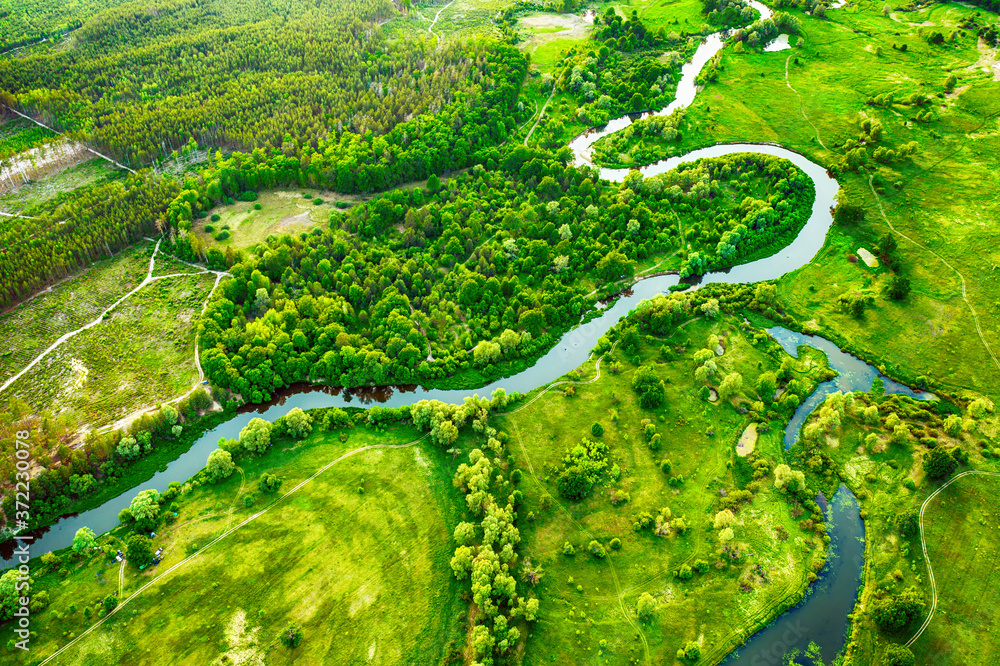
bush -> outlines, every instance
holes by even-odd
[[[893,595],[877,601],[873,604],[871,613],[876,624],[883,630],[893,632],[904,629],[918,617],[924,606],[923,600],[915,590],[909,589],[898,595]]]
[[[212,214],[210,218],[211,222],[217,222],[221,219],[220,215],[216,214]]]
[[[905,646],[898,644],[889,644],[886,649],[881,662],[881,666],[914,666],[915,662],[915,658],[912,652]]]
[[[293,622],[288,625],[280,634],[280,641],[285,647],[294,648],[298,646],[301,642],[303,637],[303,633],[299,625]]]
[[[322,205],[324,202],[322,198],[316,197],[317,198],[313,199],[313,204],[319,206],[317,205]]]
[[[228,230],[223,230],[218,234],[214,237],[216,241],[220,242],[225,240],[229,238],[230,234]]]
[[[253,209],[256,210],[262,210],[262,206],[260,203],[256,203],[253,205]]]
[[[601,559],[606,556],[606,551],[604,547],[596,540],[592,540],[588,545],[588,549],[592,556],[596,558]]]
[[[619,538],[613,538],[610,542],[610,548],[613,550],[620,550],[622,546],[621,542]]]
[[[258,193],[255,191],[245,191],[247,192],[240,193],[237,198],[239,201],[248,202],[255,202],[258,198]]]
[[[114,595],[108,595],[104,600],[102,605],[104,610],[109,612],[115,609],[119,603],[118,598]]]
[[[265,473],[260,478],[258,482],[258,487],[261,492],[268,493],[274,493],[279,489],[283,480],[276,475],[269,473]]]
[[[574,547],[569,541],[565,542],[563,547],[563,551],[562,551],[565,556],[574,556],[576,551]]]
[[[596,437],[602,436],[604,432],[604,428],[599,422],[595,422],[592,426],[591,431],[592,435]]]
[[[204,226],[204,230],[205,232],[210,234],[214,233],[215,229],[213,225],[208,224]]]
[[[661,472],[665,474],[670,474],[672,470],[672,464],[670,460],[663,460],[660,465]]]
[[[950,453],[941,447],[937,447],[929,451],[923,458],[922,465],[929,478],[936,479],[943,479],[951,476],[957,467],[957,463]]]
[[[512,484],[519,484],[522,478],[522,473],[520,469],[516,469],[511,472],[510,479]]]

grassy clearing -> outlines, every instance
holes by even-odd
[[[898,150],[905,142],[918,142],[917,154],[885,165],[870,160],[861,172],[840,171],[841,197],[864,206],[868,217],[857,229],[834,233],[820,258],[778,282],[785,309],[802,321],[815,321],[818,330],[858,353],[890,367],[898,363],[898,374],[912,380],[921,375],[937,378],[950,388],[994,392],[1000,375],[979,338],[969,307],[961,299],[961,279],[928,249],[940,255],[965,278],[967,294],[990,346],[1000,350],[1000,311],[996,286],[986,278],[1000,259],[998,232],[987,223],[1000,213],[1000,187],[988,166],[1000,145],[1000,83],[993,81],[993,70],[977,65],[982,57],[973,28],[938,47],[926,42],[931,30],[949,30],[972,18],[976,11],[953,3],[898,15],[911,23],[934,23],[918,28],[881,15],[881,4],[867,2],[852,10],[831,10],[827,21],[800,14],[806,47],[782,52],[736,54],[732,48],[724,49],[717,82],[709,84],[685,114],[682,142],[640,145],[661,157],[725,141],[768,141],[798,150],[820,164],[837,165],[844,159],[844,143],[859,136],[864,119],[878,120],[885,129],[879,145]],[[860,323],[839,307],[836,299],[846,291],[864,289],[866,276],[846,256],[890,231],[868,184],[871,175],[885,213],[896,229],[917,241],[918,246],[897,235],[904,258],[904,275],[912,281],[913,295],[901,304],[878,298],[876,307]],[[896,102],[888,107],[867,106],[868,98],[892,91]],[[925,93],[931,100],[922,106],[900,103],[914,93]],[[953,94],[943,89],[950,72],[959,78]],[[930,111],[933,121],[915,122],[916,115]],[[628,150],[615,152],[619,163],[628,163]],[[980,183],[974,196],[963,183]]]
[[[120,176],[122,172],[103,159],[96,158],[71,167],[38,181],[33,181],[10,192],[0,194],[0,209],[6,212],[25,214],[60,195],[100,181]]]
[[[1000,512],[995,499],[1000,495],[1000,477],[966,477],[956,482],[935,499],[925,513],[926,539],[939,593],[937,612],[927,630],[912,647],[920,665],[1000,664],[1000,646],[984,637],[995,636],[996,627],[1000,625],[1000,597],[996,593],[996,586],[1000,579],[1000,560],[996,555],[1000,547]]]
[[[218,664],[226,653],[237,663],[324,663],[425,664],[439,661],[447,643],[456,636],[456,615],[465,612],[450,566],[451,536],[463,503],[450,482],[455,463],[428,447],[368,451],[341,461],[294,494],[145,591],[59,659],[65,664],[171,663]],[[186,488],[177,501],[179,517],[157,532],[156,545],[166,548],[163,562],[145,573],[126,567],[125,599],[166,569],[195,552],[222,531],[269,506],[276,496],[259,493],[256,482],[265,471],[283,478],[279,496],[345,452],[370,444],[399,445],[421,436],[409,426],[381,432],[356,427],[343,442],[334,434],[316,433],[301,442],[279,441],[263,457],[239,461],[246,483],[238,472],[219,485]],[[38,638],[28,659],[12,655],[10,663],[31,663],[65,644],[94,621],[82,618],[82,610],[117,589],[118,565],[106,566],[100,556],[81,564],[68,555],[70,575],[42,574],[35,580],[51,595],[47,610],[37,614]],[[276,635],[292,620],[302,625],[305,640],[293,652],[279,644]],[[252,507],[243,502],[247,496],[255,497]]]
[[[213,274],[164,278],[146,286],[118,307],[100,324],[75,336],[53,351],[30,372],[12,384],[8,391],[27,403],[33,413],[60,414],[75,424],[106,425],[135,411],[175,397],[191,388],[199,378],[194,363],[194,321],[216,279]]]
[[[717,660],[769,621],[784,603],[804,591],[811,565],[823,557],[823,541],[799,528],[786,503],[767,480],[755,484],[753,502],[736,510],[735,540],[744,551],[740,562],[726,565],[712,523],[723,496],[749,486],[751,472],[745,458],[735,459],[735,443],[750,420],[726,401],[713,404],[697,395],[690,356],[713,334],[723,334],[725,354],[715,359],[726,371],[742,372],[746,395],[755,400],[754,382],[759,373],[779,366],[783,353],[745,333],[734,321],[717,322],[700,319],[677,331],[667,341],[676,360],[661,362],[654,350],[664,342],[647,337],[642,356],[666,382],[666,409],[640,410],[631,383],[636,366],[617,353],[602,360],[600,380],[576,387],[574,398],[553,390],[519,413],[502,417],[501,426],[511,434],[510,455],[524,472],[524,555],[546,572],[537,589],[545,610],[528,643],[525,663],[634,663],[648,657],[654,663],[673,663],[677,649],[693,639],[701,644],[706,663]],[[605,428],[600,440],[610,445],[609,463],[620,468],[620,479],[609,478],[579,503],[561,497],[555,480],[565,451],[591,435],[590,424],[597,422]],[[690,531],[657,538],[649,529],[635,530],[633,523],[643,511],[655,515],[665,506],[688,523]],[[756,455],[772,464],[782,461],[783,416],[769,412],[756,445]],[[792,372],[801,382],[812,383],[826,365],[822,355],[805,350]],[[649,418],[663,438],[662,450],[653,451],[646,445],[641,420]],[[637,599],[648,592],[657,600],[654,617],[644,622],[637,615]],[[683,565],[691,565],[703,559],[713,567],[687,581],[675,575]],[[587,549],[593,539],[608,549],[606,559],[592,558]],[[576,548],[573,557],[562,554],[567,541]],[[670,475],[661,471],[660,462],[673,461]],[[613,361],[622,365],[620,374],[610,373]],[[621,550],[611,549],[612,538],[621,539]],[[755,576],[759,564],[768,582]]]
[[[0,315],[0,333],[6,342],[4,352],[0,357],[0,381],[5,381],[18,372],[37,355],[62,335],[92,321],[105,309],[140,283],[146,275],[153,244],[144,242],[131,247],[115,257],[97,262],[90,268]]]
[[[296,234],[328,223],[332,211],[336,210],[332,202],[337,201],[352,203],[357,198],[326,192],[318,192],[310,190],[290,191],[263,191],[256,202],[248,203],[239,201],[230,205],[213,208],[211,213],[221,218],[213,222],[210,217],[195,221],[193,229],[199,238],[205,242],[207,248],[245,248],[264,240],[270,234]],[[322,204],[314,204],[315,198],[321,198]],[[218,240],[223,232],[228,232],[228,236]],[[260,210],[255,209],[255,203],[261,206]]]

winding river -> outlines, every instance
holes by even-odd
[[[777,664],[786,649],[805,647],[811,640],[819,645],[826,660],[842,648],[848,616],[855,605],[863,560],[863,526],[855,497],[843,486],[829,503],[824,502],[831,542],[828,563],[802,603],[777,619],[729,657],[726,664]],[[91,511],[62,519],[39,534],[31,548],[34,555],[70,546],[77,528],[88,526],[100,535],[118,525],[118,514],[140,490],[153,488],[163,491],[171,481],[184,481],[200,470],[220,438],[235,437],[254,416],[274,420],[294,407],[309,408],[355,405],[364,401],[347,392],[319,388],[302,390],[285,398],[280,404],[262,407],[259,411],[243,413],[205,433],[191,448],[146,482],[131,489]],[[686,162],[737,153],[763,153],[789,160],[814,181],[816,194],[810,218],[793,242],[772,256],[701,277],[701,283],[750,283],[778,278],[810,262],[825,242],[839,185],[823,167],[790,150],[770,144],[720,144],[646,166],[640,170],[646,177],[667,172]],[[585,362],[600,337],[642,301],[665,292],[680,281],[676,275],[663,275],[643,279],[594,319],[566,333],[549,352],[528,369],[475,390],[386,390],[375,399],[386,406],[402,406],[425,398],[457,403],[474,394],[488,395],[497,388],[524,393],[552,382]],[[785,432],[786,445],[794,441],[805,417],[833,390],[869,390],[878,371],[824,339],[776,327],[768,331],[794,356],[800,343],[826,351],[832,367],[841,373],[837,380],[824,383],[800,406]],[[696,77],[705,65],[724,45],[722,33],[710,34],[683,70],[674,103],[655,113],[665,115],[690,105],[697,94]],[[569,143],[578,164],[591,165],[591,148],[596,141],[631,124],[631,117],[615,119],[602,129],[587,132]],[[630,170],[599,169],[601,177],[619,183]],[[908,388],[886,380],[887,391],[916,394]],[[766,19],[772,13],[758,2],[750,2]],[[9,549],[2,561],[4,567],[12,565]]]

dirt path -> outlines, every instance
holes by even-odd
[[[433,32],[433,27],[438,21],[442,12],[453,4],[455,0],[451,0],[448,4],[439,9],[430,25],[428,27],[428,32],[437,39],[436,45],[440,45],[441,36]]]
[[[377,449],[399,449],[411,447],[428,438],[429,434],[404,444],[392,445],[370,445],[349,451],[325,465],[260,511],[248,517],[235,526],[228,528],[196,552],[180,561],[140,587],[126,599],[119,599],[119,605],[104,617],[100,619],[64,646],[40,662],[39,666],[49,663],[107,621],[127,604],[144,591],[181,567],[199,556],[211,547],[268,512],[289,497],[310,483],[331,467],[345,459],[365,451]]]
[[[972,315],[979,337],[997,369],[1000,370],[1000,361],[994,353],[984,336],[978,316],[967,296],[966,280],[962,274],[943,257],[928,247],[922,245],[910,237],[895,228],[885,213],[881,200],[873,185],[873,173],[868,180],[869,186],[878,206],[881,215],[892,232],[900,236],[919,248],[929,253],[939,260],[959,277],[961,284],[962,298]]]
[[[120,601],[122,600],[123,596],[124,570],[125,571],[127,560],[123,558],[119,569],[118,580],[118,588],[117,595]]]
[[[622,614],[626,621],[641,639],[644,647],[645,660],[649,662],[649,648],[647,640],[640,626],[635,623],[624,605],[624,597],[628,591],[622,589],[612,558],[608,556],[606,560],[609,565],[616,591],[616,596]],[[598,358],[595,364],[595,376],[591,379],[579,381],[565,380],[552,383],[523,405],[503,415],[504,416],[513,415],[528,407],[556,386],[568,384],[586,385],[597,381],[601,378],[600,363],[606,354]],[[533,464],[524,445],[516,420],[512,420],[511,423],[515,432],[519,446],[532,478],[537,479]],[[579,530],[594,540],[596,537],[573,517],[566,506],[556,498],[552,498],[566,516]],[[608,353],[614,350],[614,346]]]
[[[919,527],[921,544],[932,592],[932,603],[928,614],[921,626],[910,640],[905,644],[908,648],[918,639],[931,623],[937,606],[938,592],[934,575],[927,549],[924,526],[924,514],[929,503],[946,488],[963,477],[973,475],[1000,476],[1000,472],[970,470],[959,474],[949,480],[927,497],[921,505],[919,513]]]
[[[552,90],[549,96],[545,102],[534,123],[524,139],[524,145],[526,146],[536,128],[544,116],[546,110],[555,93],[555,82],[553,82]]]
[[[822,141],[818,128],[815,126],[805,113],[801,97],[797,91],[791,86],[789,76],[789,63],[794,54],[790,54],[786,60],[785,71],[785,76],[786,86],[795,93],[799,101],[801,115],[814,130],[816,135],[817,140],[822,147],[826,150],[828,149]]]

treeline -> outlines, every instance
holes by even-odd
[[[4,414],[9,417],[0,431],[0,449],[5,453],[0,460],[0,484],[7,489],[14,487],[17,460],[13,454],[15,431],[19,429],[29,430],[31,445],[29,460],[40,468],[31,472],[31,509],[28,528],[45,526],[72,509],[73,504],[114,484],[129,474],[131,468],[156,450],[190,445],[200,432],[199,414],[211,406],[212,398],[204,390],[197,390],[177,405],[165,405],[155,412],[142,415],[125,430],[116,430],[104,433],[89,432],[80,446],[69,447],[64,441],[52,438],[45,423],[33,418],[14,405]],[[15,515],[15,492],[4,492],[1,505],[8,528]],[[11,534],[0,533],[0,541]]]
[[[120,181],[104,182],[75,192],[44,212],[36,213],[38,219],[6,218],[0,230],[0,307],[7,307],[23,300],[52,282],[68,275],[99,258],[106,257],[138,241],[144,236],[158,233],[157,225],[168,205],[178,194],[179,188],[176,182],[156,178],[146,171]]]
[[[426,189],[396,190],[333,219],[329,229],[318,229],[309,234],[273,236],[230,268],[233,278],[222,282],[201,323],[201,362],[213,384],[255,403],[270,399],[278,388],[306,381],[349,387],[401,383],[443,384],[458,373],[488,380],[543,352],[588,309],[587,292],[631,278],[637,261],[675,251],[681,244],[679,221],[689,231],[688,242],[716,245],[741,220],[767,240],[775,239],[774,225],[808,216],[808,179],[794,169],[758,156],[730,157],[685,168],[648,180],[632,176],[619,186],[596,183],[593,171],[565,165],[571,156],[518,147],[503,151],[488,151],[485,162],[443,184],[434,176]],[[732,181],[736,194],[763,189],[769,193],[767,202],[734,195],[717,183]],[[192,253],[191,238],[180,233],[168,247],[183,256]],[[184,213],[209,205],[194,191]],[[727,258],[734,263],[753,243],[747,231],[747,245]],[[184,214],[175,218],[182,232],[187,223]]]
[[[198,177],[188,177],[183,184],[159,178],[145,171],[121,181],[96,185],[62,199],[58,205],[37,214],[41,221],[12,218],[0,234],[0,306],[7,307],[91,261],[110,254],[146,235],[156,234],[167,222],[176,230],[187,231],[189,221],[217,203],[247,191],[286,185],[322,187],[347,192],[367,192],[465,167],[481,159],[475,156],[503,141],[516,124],[517,98],[527,63],[514,47],[495,43],[482,62],[495,75],[483,81],[479,93],[460,96],[436,114],[422,114],[397,126],[385,136],[345,132],[338,138],[300,146],[288,141],[281,149],[257,149],[247,154],[238,152],[225,159],[218,153]],[[189,240],[183,236],[180,256],[193,257],[199,248],[182,247]],[[209,258],[219,268],[227,261],[221,255]]]

